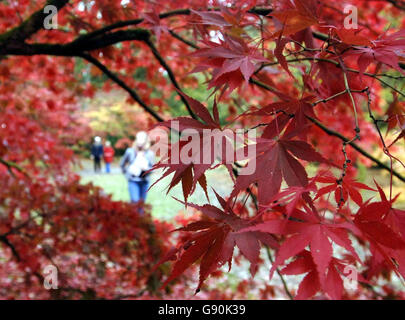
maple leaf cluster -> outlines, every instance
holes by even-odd
[[[329,0],[220,1],[190,0],[161,2],[50,0],[58,9],[58,27],[50,30],[43,29],[43,1],[1,2],[0,10],[0,255],[3,261],[0,268],[1,296],[7,298],[74,298],[159,297],[159,287],[173,288],[171,298],[185,294],[194,266],[199,264],[199,280],[195,287],[202,296],[209,294],[205,282],[242,258],[250,262],[250,272],[253,277],[263,265],[262,252],[275,256],[269,271],[270,277],[296,275],[303,277],[296,291],[286,289],[286,295],[299,299],[320,298],[331,299],[404,298],[405,256],[405,212],[395,191],[405,181],[401,156],[405,134],[403,81],[404,77],[405,21],[402,8],[392,1],[351,1],[359,13],[357,29],[346,29],[343,3]],[[190,155],[189,141],[179,140],[170,145],[169,151],[154,168],[163,170],[162,178],[170,177],[169,190],[180,183],[184,198],[179,201],[199,214],[199,218],[168,234],[174,226],[140,217],[138,206],[113,201],[98,188],[81,185],[71,167],[77,158],[72,149],[93,133],[87,125],[78,97],[94,97],[97,90],[119,89],[148,116],[142,123],[153,123],[171,130],[176,122],[179,132],[192,129],[199,147]],[[42,288],[42,268],[49,263],[59,265],[63,287],[53,295]],[[233,186],[227,194],[219,194],[217,186],[222,181],[210,181],[206,172],[222,166],[226,168]],[[209,138],[225,135],[222,151],[208,149],[205,135],[207,131],[214,132]],[[200,186],[207,197],[198,204],[190,203],[189,198]],[[356,274],[357,290],[347,290],[348,269]],[[262,283],[262,297],[273,297],[271,282]],[[373,183],[374,166],[386,174],[381,181]],[[238,130],[243,132],[237,147],[228,143]],[[187,160],[174,163],[175,150],[188,155]],[[237,161],[222,161],[227,146]],[[211,297],[228,298],[232,296],[213,289]],[[239,291],[245,293],[249,285],[241,280]],[[172,273],[167,272],[166,261],[173,261]],[[364,182],[359,178],[365,169],[368,175]],[[209,154],[210,161],[202,163],[200,159]],[[245,153],[254,145],[254,154]]]
[[[217,12],[195,12],[200,18],[196,32],[200,34],[202,46],[190,55],[198,64],[191,72],[208,72],[211,76],[207,86],[221,92],[214,101],[213,114],[218,120],[218,104],[237,88],[240,96],[249,82],[264,81],[278,101],[259,107],[254,107],[226,125],[227,130],[237,124],[240,118],[253,125],[256,117],[270,119],[259,124],[264,128],[256,141],[256,155],[248,160],[256,163],[255,173],[247,173],[244,166],[237,165],[234,171],[228,169],[235,185],[227,200],[216,194],[221,209],[208,204],[201,206],[186,202],[189,195],[193,193],[198,182],[207,194],[205,171],[215,168],[214,162],[201,164],[199,156],[207,152],[202,137],[193,162],[170,164],[171,156],[155,166],[166,170],[162,177],[174,173],[169,189],[181,182],[186,204],[202,213],[202,219],[178,230],[192,233],[189,239],[172,251],[162,262],[175,259],[172,273],[164,285],[177,277],[192,264],[199,261],[200,269],[198,292],[207,276],[225,264],[231,265],[235,246],[251,265],[250,270],[253,277],[257,269],[261,246],[276,250],[276,258],[270,271],[270,279],[279,267],[291,261],[280,273],[285,275],[305,274],[296,294],[296,299],[308,299],[321,292],[332,300],[350,296],[343,287],[348,267],[355,266],[362,287],[373,286],[374,268],[381,268],[383,260],[386,268],[403,278],[404,231],[402,227],[405,211],[393,208],[395,198],[388,200],[378,183],[373,187],[356,181],[351,155],[349,160],[344,143],[343,152],[343,168],[340,176],[332,173],[342,166],[336,153],[316,151],[315,145],[322,151],[321,141],[314,131],[314,124],[331,112],[347,118],[355,135],[354,141],[358,140],[358,133],[370,127],[366,119],[357,119],[359,105],[366,104],[370,113],[373,106],[368,82],[363,76],[370,64],[384,65],[403,73],[399,65],[400,51],[404,49],[402,31],[367,41],[338,25],[330,30],[328,47],[319,47],[311,32],[317,28],[324,28],[326,16],[319,14],[319,6],[313,2],[294,1],[294,5],[279,0],[280,7],[268,15],[274,22],[274,29],[266,25],[260,41],[251,38],[243,28],[250,24],[241,24],[251,12],[247,10],[236,10],[237,21],[229,21],[229,9],[223,7]],[[298,67],[302,73],[305,89],[299,93],[302,97],[297,100],[270,76],[260,76],[258,72],[275,58],[293,82],[295,78],[283,53],[288,43],[293,43],[290,52],[306,51],[302,60],[320,60],[307,71],[303,65]],[[204,105],[187,96],[198,119],[176,118],[160,125],[170,128],[177,120],[180,124],[180,130],[193,129],[197,131],[210,128],[221,128],[221,124],[213,119]],[[233,210],[239,194],[245,192],[257,205],[243,217],[237,215]],[[389,127],[401,125],[401,116],[395,115],[398,103],[397,97],[387,111]],[[359,242],[369,244],[370,257],[366,261],[362,260],[353,245],[360,246]],[[360,189],[374,192],[378,189],[381,202],[364,201]],[[310,178],[303,163],[317,163],[318,173]],[[212,42],[207,25],[221,34],[217,42]],[[348,74],[346,69],[357,63],[357,74]],[[276,44],[273,53],[263,44],[267,41]],[[180,142],[171,150],[187,148],[187,143]],[[353,106],[354,111],[343,109],[343,105]],[[237,37],[234,24],[238,24]],[[393,143],[403,137],[401,133]],[[282,189],[282,181],[287,185]]]

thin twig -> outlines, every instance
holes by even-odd
[[[144,41],[148,46],[151,50],[156,59],[158,60],[160,64],[166,71],[170,80],[175,88],[180,91],[181,91],[181,89],[178,83],[172,70],[161,55],[150,39],[150,38]],[[178,94],[182,101],[185,105],[188,112],[191,116],[192,118],[197,119],[197,118],[190,106],[188,102],[184,97],[183,95],[178,92]]]
[[[288,297],[292,300],[294,300],[294,298],[291,293],[283,276],[279,270],[280,269],[276,268],[276,271],[279,276],[281,280],[285,291]],[[266,251],[269,259],[272,264],[274,263],[273,261],[269,247],[266,246]]]
[[[132,98],[146,111],[153,116],[156,120],[160,122],[164,121],[164,119],[147,105],[139,96],[136,91],[132,89],[123,81],[119,78],[113,73],[104,65],[99,61],[90,55],[83,53],[78,56],[81,57],[94,65],[98,68],[112,80],[129,93]]]
[[[361,154],[375,163],[378,167],[391,172],[390,168],[378,159],[373,156],[348,138],[337,132],[327,127],[317,120],[307,115],[306,114],[306,118],[308,119],[321,129],[326,133],[330,135],[334,136],[340,139],[353,147],[357,151]],[[270,89],[271,87],[255,79],[252,83],[256,84],[266,90]],[[405,178],[400,174],[393,169],[393,175],[403,182],[405,182]],[[271,92],[277,91],[276,89],[272,89]]]
[[[390,167],[385,164],[378,159],[373,156],[359,146],[357,144],[341,134],[340,133],[328,128],[316,119],[312,118],[313,117],[306,116],[308,119],[329,135],[334,136],[346,142],[361,154],[372,161],[380,168],[385,170],[389,172],[391,172],[391,171]],[[405,177],[398,173],[397,171],[393,170],[392,173],[396,177],[403,182],[405,182]]]
[[[27,173],[16,163],[11,161],[3,160],[5,159],[0,158],[0,163],[6,166],[9,173],[14,177],[15,177],[15,172],[14,174],[13,169],[15,169],[23,174],[27,177],[29,177]]]

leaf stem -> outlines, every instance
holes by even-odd
[[[284,288],[285,292],[289,298],[289,299],[294,300],[294,298],[290,291],[286,282],[283,276],[279,270],[280,269],[276,268],[276,271],[279,276]],[[274,263],[273,260],[270,250],[268,246],[266,246],[266,251],[269,259],[272,265]]]

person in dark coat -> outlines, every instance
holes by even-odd
[[[101,171],[101,160],[104,152],[103,151],[103,146],[101,142],[101,138],[98,136],[97,135],[94,139],[94,142],[92,146],[91,147],[91,156],[94,162],[94,172],[96,173]]]

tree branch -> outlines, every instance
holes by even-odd
[[[123,81],[113,73],[104,65],[96,59],[88,54],[82,53],[78,55],[78,56],[86,60],[94,65],[98,68],[112,80],[116,83],[122,88],[129,93],[132,98],[137,102],[138,102],[143,109],[154,117],[157,121],[161,122],[165,120],[147,105],[139,96],[136,91],[132,89]]]
[[[8,240],[7,236],[0,236],[0,242],[4,243],[7,247],[9,247],[12,252],[13,255],[19,263],[21,260],[21,258],[18,252],[12,243]]]
[[[137,25],[143,22],[145,20],[142,18],[138,18],[136,19],[124,21],[120,21],[107,26],[101,28],[81,36],[77,39],[78,42],[83,43],[95,37],[99,36],[115,29],[121,28],[129,26]],[[161,19],[177,15],[189,15],[191,10],[187,9],[178,9],[180,10],[175,10],[160,14],[159,16],[160,18]]]
[[[319,40],[326,41],[329,39],[328,35],[322,33],[317,31],[316,31],[312,32],[312,33],[314,37],[315,38]],[[399,62],[399,66],[403,69],[405,69],[405,63]],[[384,1],[388,1],[390,0],[386,0]]]
[[[99,36],[115,29],[121,28],[129,26],[137,25],[143,22],[145,18],[139,18],[125,21],[120,21],[91,32],[83,35],[78,38],[78,41],[85,42],[90,39]],[[191,12],[190,9],[178,9],[159,14],[159,19],[163,19],[179,15],[190,15]],[[272,12],[272,9],[268,8],[254,7],[248,11],[249,13],[266,16],[268,14]],[[212,8],[207,11],[218,11],[220,8]]]
[[[158,121],[163,121],[163,119],[147,105],[138,95],[135,91],[130,88],[104,65],[90,55],[83,52],[99,49],[119,42],[133,40],[143,41],[149,45],[155,56],[168,73],[169,77],[176,88],[180,88],[179,87],[170,68],[150,41],[150,35],[149,31],[143,29],[123,30],[109,33],[105,33],[113,29],[133,24],[137,24],[143,21],[143,19],[138,19],[134,20],[120,22],[97,30],[87,37],[87,41],[83,41],[83,36],[70,43],[64,45],[56,44],[28,44],[18,41],[9,41],[4,44],[4,39],[5,35],[0,36],[0,55],[14,54],[15,55],[27,55],[46,54],[60,56],[77,56],[85,59],[96,66],[112,80],[129,93],[133,99],[139,103],[143,109],[149,113]],[[23,24],[7,33],[10,34],[21,35],[8,39],[20,39],[29,36],[38,31],[40,27],[38,21],[41,16],[39,10],[23,23]],[[385,164],[375,158],[353,142],[350,145],[364,156],[376,163],[381,168],[391,171]],[[310,118],[310,120],[328,134],[333,135],[348,143],[350,140],[339,133],[329,129],[315,119]],[[190,14],[189,9],[182,9],[161,14],[160,17],[163,18],[181,14]],[[278,95],[279,91],[261,82],[251,78],[250,82]],[[268,9],[253,8],[248,12],[262,15],[266,15],[272,11]],[[363,73],[367,76],[373,77],[397,92],[403,96],[404,94],[373,74]],[[310,60],[316,60],[329,62],[334,64],[339,67],[339,62],[327,59],[306,58],[302,59],[294,59],[295,61]],[[314,37],[326,41],[328,36],[318,32],[313,32]],[[64,0],[52,0],[48,3],[56,3],[61,7],[68,1]],[[191,45],[191,42],[186,41],[176,34],[176,38],[197,49],[199,47],[195,45]],[[393,175],[405,182],[405,178],[393,170]],[[347,68],[347,71],[352,72],[359,73],[358,70]],[[170,32],[173,36],[175,32]],[[405,68],[405,64],[400,66]]]
[[[48,14],[44,14],[44,9],[47,5],[51,5],[55,6],[58,10],[62,8],[67,4],[69,0],[49,0],[43,8],[39,10],[34,13],[27,19],[18,26],[0,35],[0,42],[15,41],[22,42],[29,38],[38,31],[43,28],[44,24],[44,20]]]
[[[326,133],[333,136],[337,137],[346,143],[350,145],[361,154],[367,158],[371,160],[380,168],[390,172],[400,180],[405,182],[405,178],[400,174],[394,170],[391,171],[391,168],[370,154],[355,143],[346,137],[339,133],[328,128],[321,123],[317,120],[311,117],[307,116],[307,118]],[[262,88],[273,93],[278,94],[279,92],[278,90],[270,86],[255,79],[250,78],[249,82]],[[287,62],[292,62],[306,60],[314,60],[327,62],[332,63],[337,67],[341,67],[339,63],[335,61],[327,59],[316,58],[310,57],[312,58],[297,59],[287,60]],[[199,47],[192,43],[187,43],[189,42],[173,32],[171,33],[174,37],[186,44],[196,49],[199,49]],[[339,93],[324,101],[322,99],[314,103],[316,104],[328,101],[342,94],[347,92],[347,89]],[[363,74],[374,78],[380,81],[383,81],[376,76],[376,75],[368,73]],[[326,40],[327,36],[322,34],[316,33],[322,40]],[[346,71],[358,73],[360,72],[350,68],[346,68]],[[383,83],[387,85],[396,91],[397,90],[384,82]],[[270,63],[273,64],[279,64],[278,63]],[[356,91],[350,90],[354,93]],[[359,91],[363,93],[363,90]],[[401,96],[403,94],[400,92]]]
[[[314,61],[327,62],[335,65],[336,67],[341,68],[339,62],[329,59],[325,58],[309,57],[303,57],[305,58],[300,58],[290,59],[285,62],[289,63],[293,62],[310,61]],[[390,85],[390,84],[378,77],[378,75],[372,73],[364,72],[363,75],[373,78],[380,82],[384,85],[388,87],[400,95],[404,97],[405,97],[405,94],[394,87]],[[261,68],[268,66],[276,65],[280,63],[277,61],[278,62],[274,62],[263,64]],[[360,71],[350,68],[346,68],[346,71],[359,74],[361,72]],[[404,65],[404,70],[405,68],[405,63]]]
[[[405,1],[401,0],[381,0],[383,1],[391,3],[393,6],[401,10],[404,10],[405,12]]]
[[[178,34],[173,31],[174,30],[169,30],[169,32],[173,37],[189,46],[195,49],[199,49],[199,46],[192,42],[182,37]]]
[[[158,60],[161,66],[165,69],[168,74],[170,80],[175,88],[181,91],[181,89],[178,83],[172,70],[171,69],[160,54],[150,39],[150,38],[145,40],[145,43],[148,45],[156,59]],[[197,118],[190,106],[188,102],[184,97],[184,96],[179,93],[178,94],[182,101],[185,105],[189,113],[193,119],[197,119]]]
[[[370,154],[355,143],[349,139],[338,132],[335,131],[330,129],[317,120],[311,117],[307,116],[306,116],[308,119],[329,135],[337,137],[351,146],[361,154],[375,163],[378,167],[383,169],[391,173],[391,168]],[[394,170],[392,170],[392,174],[397,177],[397,178],[403,182],[405,182],[405,177],[404,177],[400,174]]]
[[[309,116],[305,116],[307,118],[326,133],[333,136],[337,137],[346,143],[350,145],[361,154],[367,158],[371,160],[380,168],[390,172],[391,174],[391,168],[370,154],[362,148],[355,143],[350,139],[337,132],[330,129],[317,120]],[[275,89],[257,80],[253,80],[252,83],[261,87],[274,93]],[[392,174],[405,183],[405,178],[400,174],[394,170],[392,170]]]
[[[0,158],[0,163],[6,166],[10,174],[15,177],[15,175],[12,169],[16,169],[17,170],[23,174],[28,177],[28,175],[17,163],[10,161],[5,160],[2,158]]]
[[[103,35],[104,36],[91,39],[84,43],[75,40],[66,44],[53,44],[41,43],[29,44],[22,42],[10,41],[0,46],[0,55],[26,55],[24,56],[47,54],[45,55],[64,56],[76,56],[83,52],[101,49],[114,44],[125,41],[130,41],[134,40],[143,41],[147,40],[150,36],[150,31],[143,29],[130,29],[126,30],[121,30]]]

